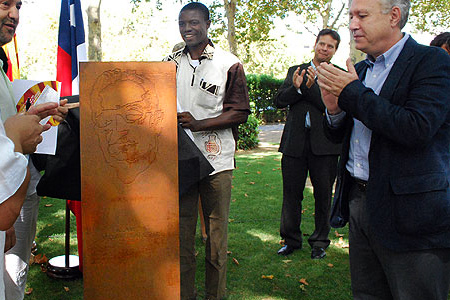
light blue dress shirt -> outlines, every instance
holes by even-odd
[[[357,119],[354,119],[354,126],[352,130],[350,142],[349,157],[346,167],[352,177],[367,181],[369,177],[369,163],[368,154],[369,154],[372,131]],[[368,65],[368,66],[365,78],[362,83],[368,88],[371,88],[378,96],[390,72],[395,62],[409,37],[409,34],[404,34],[404,37],[387,51],[375,59],[368,55],[365,61]],[[340,113],[340,114],[332,116],[327,114],[329,123],[334,127],[338,127],[345,116],[345,112]]]

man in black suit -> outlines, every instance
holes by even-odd
[[[325,107],[322,102],[319,88],[315,81],[315,68],[322,62],[329,63],[339,45],[340,37],[336,31],[325,29],[319,32],[314,47],[314,57],[312,61],[304,64],[291,67],[283,84],[276,95],[275,104],[277,108],[289,107],[289,112],[280,145],[279,151],[283,153],[282,160],[283,192],[283,201],[280,230],[280,235],[285,240],[285,244],[277,253],[281,255],[290,255],[294,250],[302,248],[301,216],[303,193],[308,173],[314,188],[315,208],[315,232],[307,239],[312,248],[311,258],[320,259],[326,256],[325,250],[330,242],[328,235],[330,230],[329,216],[332,188],[336,176],[337,162],[340,146],[332,143],[324,135],[323,122]]]
[[[337,141],[343,141],[343,149],[339,163],[335,202],[340,200],[343,211],[349,211],[350,269],[354,299],[447,299],[450,285],[450,80],[450,56],[441,49],[418,44],[409,35],[400,31],[407,22],[410,0],[353,0],[350,9],[350,27],[357,49],[367,53],[367,59],[354,66],[347,61],[348,73],[323,63],[318,68],[318,82],[322,90],[323,100],[327,108],[327,131],[330,137]]]

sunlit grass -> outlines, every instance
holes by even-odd
[[[232,202],[230,206],[229,227],[228,294],[227,300],[290,300],[299,299],[318,300],[327,299],[346,300],[351,298],[348,259],[348,249],[341,246],[348,244],[348,236],[347,227],[335,234],[333,229],[330,235],[332,243],[328,249],[326,258],[319,261],[311,260],[307,238],[314,230],[314,206],[311,189],[305,189],[303,205],[302,230],[304,235],[304,248],[288,257],[277,256],[276,252],[280,247],[279,229],[282,199],[281,154],[275,151],[257,151],[239,152],[236,157],[237,167],[233,174]],[[37,238],[38,251],[50,258],[64,253],[64,231],[65,209],[64,201],[48,198],[41,201]],[[82,300],[82,279],[63,281],[49,278],[41,270],[39,266],[33,265],[30,272],[28,286],[34,289],[24,300]],[[199,253],[197,257],[197,286],[200,300],[204,295],[204,246],[198,233],[196,248]],[[71,216],[71,254],[77,254],[75,218]],[[298,281],[305,279],[309,285],[304,285]]]

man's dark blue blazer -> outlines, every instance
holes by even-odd
[[[400,251],[439,248],[450,248],[450,56],[439,48],[420,45],[410,37],[392,68],[378,96],[373,91],[362,84],[367,68],[366,62],[360,62],[356,66],[360,79],[348,84],[341,93],[338,100],[339,107],[347,113],[344,126],[336,130],[326,126],[327,136],[336,142],[343,142],[341,158],[339,164],[335,201],[340,201],[344,209],[348,209],[348,194],[350,183],[345,167],[348,158],[350,135],[353,125],[353,118],[358,119],[372,130],[369,157],[369,176],[366,194],[370,234],[376,237],[387,248]]]

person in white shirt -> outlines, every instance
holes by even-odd
[[[27,188],[26,197],[24,203],[19,206],[20,210],[20,216],[17,220],[9,231],[15,230],[17,237],[17,244],[5,254],[5,269],[3,275],[7,300],[23,300],[28,268],[28,262],[30,257],[31,245],[34,239],[40,198],[37,196],[36,189],[37,184],[41,176],[30,160],[28,162],[30,178]],[[9,1],[2,1],[0,5],[0,46],[6,44],[12,40],[19,21],[19,11],[23,2],[19,0],[11,0]],[[3,69],[4,62],[0,61],[0,103],[1,119],[6,120],[17,113],[15,103],[12,92],[12,86]],[[54,110],[54,120],[61,122],[69,110],[64,106],[67,100],[62,100],[59,107]]]
[[[48,115],[55,114],[57,105],[56,103],[50,103],[35,107],[25,114],[17,114],[7,119],[4,124],[0,116],[0,300],[5,299],[5,293],[3,280],[4,258],[3,253],[15,245],[15,237],[13,226],[20,212],[26,193],[30,178],[30,174],[27,167],[28,161],[24,154],[29,154],[34,152],[37,146],[42,140],[41,132],[50,129],[50,125],[40,125],[39,121]]]

